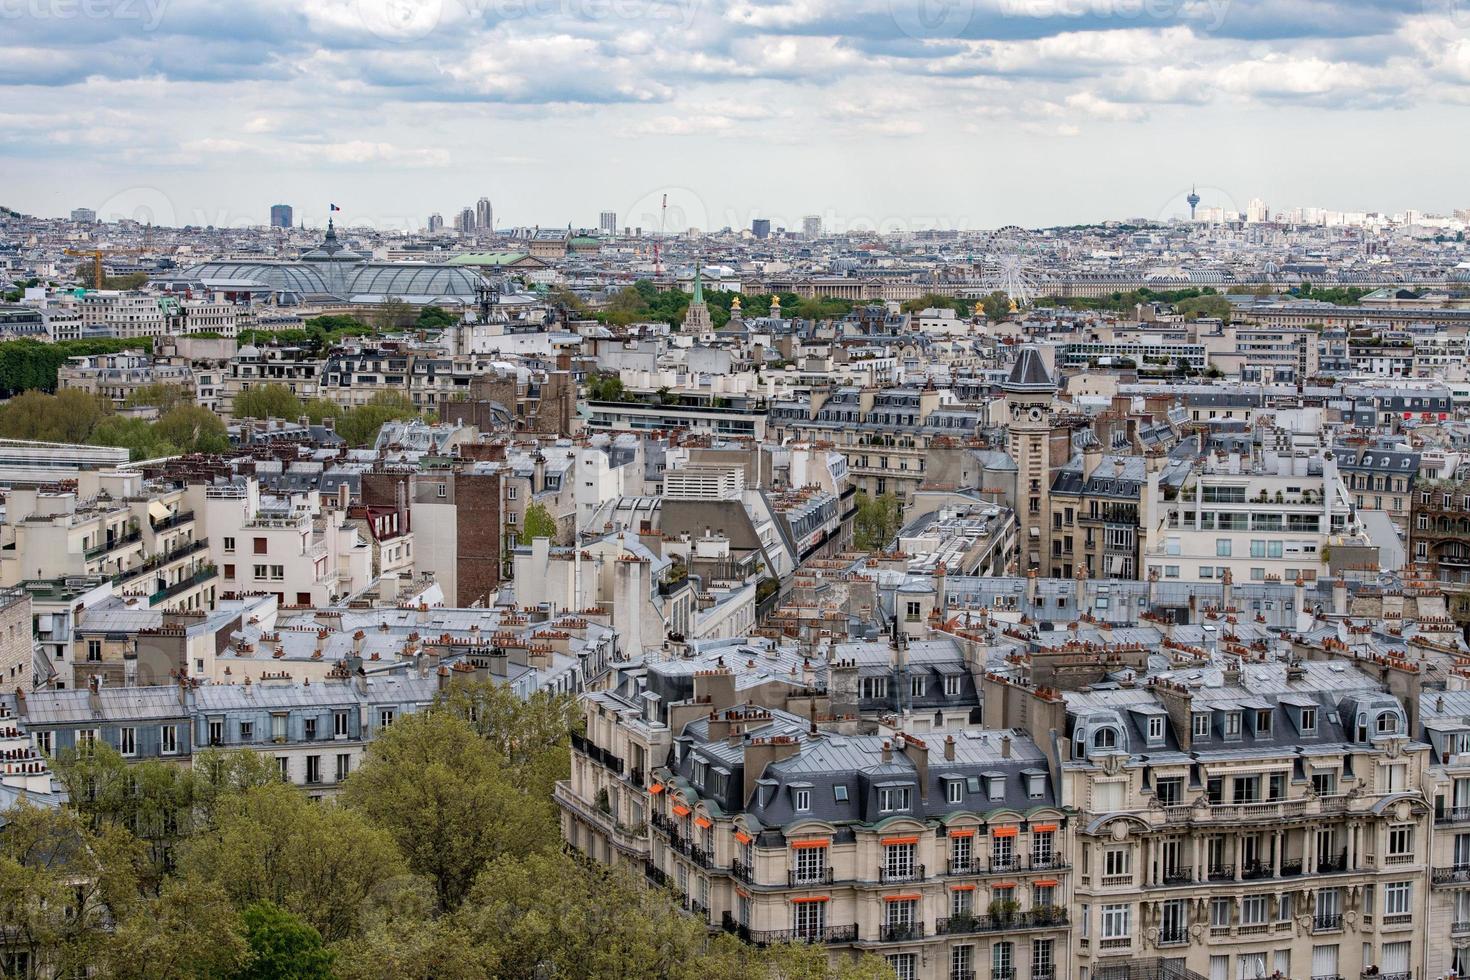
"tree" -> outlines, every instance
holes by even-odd
[[[981,300],[982,308],[987,318],[993,322],[999,322],[1006,319],[1011,314],[1011,299],[1004,291],[996,290],[987,295]]]
[[[201,831],[184,845],[180,865],[186,877],[219,885],[238,906],[265,900],[301,917],[330,942],[356,934],[359,907],[380,883],[403,873],[404,865],[388,833],[369,822],[362,811],[349,809],[333,801],[314,803],[294,787],[279,781],[224,797],[215,815],[213,828]]]
[[[124,407],[152,406],[165,413],[177,405],[188,402],[188,394],[181,385],[168,383],[153,383],[136,388],[124,401]]]
[[[171,409],[160,418],[154,427],[154,433],[157,438],[178,447],[184,452],[219,453],[229,451],[230,444],[225,423],[218,415],[200,406],[185,404]]]
[[[232,413],[233,418],[272,419],[281,419],[295,421],[302,413],[302,401],[284,384],[271,383],[252,387],[243,391],[234,398]]]
[[[415,326],[421,329],[438,329],[453,326],[459,322],[459,318],[438,306],[425,306],[419,313],[415,322]]]
[[[372,314],[372,325],[381,331],[392,331],[408,326],[413,323],[413,315],[411,306],[398,297],[387,296]]]
[[[28,391],[14,398],[0,410],[0,436],[16,439],[77,443],[85,443],[100,421],[112,411],[110,402],[98,396],[76,389],[67,389],[51,396],[40,391]]]
[[[220,888],[210,884],[171,879],[158,898],[139,904],[131,915],[121,921],[107,943],[100,974],[118,980],[172,980],[184,977],[203,979],[229,976],[245,966],[249,957],[242,918]]]
[[[544,505],[540,503],[533,503],[526,509],[524,522],[521,529],[520,542],[523,546],[530,546],[535,538],[555,538],[557,533],[557,526],[555,520]]]
[[[1199,296],[1186,299],[1176,304],[1176,311],[1190,321],[1203,317],[1220,319],[1226,323],[1230,322],[1231,306],[1228,300],[1221,296]]]
[[[441,697],[440,704],[467,723],[509,763],[511,777],[521,790],[535,799],[548,798],[555,782],[569,775],[569,733],[580,726],[581,717],[574,698],[569,695],[537,691],[524,700],[507,686],[489,681],[453,683]]]
[[[33,806],[23,801],[5,812],[4,832],[0,836],[0,928],[7,953],[25,952],[33,964],[45,963],[48,973],[58,977],[85,974],[87,966],[103,956],[110,923],[129,914],[138,897],[134,868],[138,855],[136,844],[126,832],[109,826],[93,831],[76,812],[66,808]]]
[[[531,799],[518,792],[504,758],[461,718],[448,711],[432,709],[405,715],[372,743],[361,768],[345,784],[342,795],[348,807],[369,817],[395,839],[411,871],[431,879],[441,909],[458,908],[480,871],[501,854],[529,855],[557,847],[560,839],[550,798]]]
[[[901,505],[893,493],[885,493],[873,498],[864,493],[859,496],[857,513],[855,517],[854,545],[858,550],[871,552],[886,549],[901,527]]]
[[[132,461],[156,458],[178,454],[179,448],[160,440],[154,426],[141,418],[116,415],[111,415],[102,419],[87,440],[89,444],[129,449]]]
[[[325,948],[320,934],[303,920],[271,903],[262,901],[251,904],[244,912],[244,921],[250,956],[245,966],[232,974],[232,980],[331,980],[334,956],[331,950]]]
[[[372,446],[383,424],[390,421],[415,417],[419,413],[407,397],[397,392],[383,391],[374,394],[367,404],[352,409],[338,416],[336,422],[336,433],[352,447]]]

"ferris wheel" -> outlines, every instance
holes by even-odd
[[[1035,266],[1034,251],[1030,234],[1018,226],[1006,225],[986,236],[983,247],[983,261],[981,275],[982,286],[987,290],[1005,292],[1018,307],[1028,305],[1036,299],[1039,277]]]

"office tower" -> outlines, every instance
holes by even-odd
[[[616,213],[612,211],[604,211],[600,213],[599,226],[602,233],[609,236],[615,236],[617,232]]]
[[[490,199],[482,196],[477,203],[475,210],[475,228],[481,231],[489,233],[493,232],[493,210]]]
[[[457,232],[468,233],[475,231],[476,225],[476,219],[475,212],[472,208],[466,207],[461,210],[455,219],[454,227]]]
[[[290,205],[282,204],[276,204],[270,208],[270,227],[275,228],[290,229],[293,224],[293,209]]]
[[[87,208],[76,208],[71,211],[70,218],[72,222],[88,224],[95,223],[97,219],[95,210]]]
[[[809,240],[821,237],[822,231],[822,222],[819,215],[809,215],[802,218],[803,237]]]
[[[1269,210],[1265,202],[1259,198],[1254,198],[1249,201],[1246,211],[1246,221],[1249,223],[1259,223],[1269,221]]]
[[[771,224],[769,219],[753,219],[751,229],[755,237],[759,239],[764,239],[769,236],[771,228]]]
[[[429,216],[428,221],[427,228],[430,233],[435,233],[442,232],[444,228],[444,220],[441,214],[434,213]]]

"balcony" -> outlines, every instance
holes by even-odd
[[[175,514],[161,521],[151,522],[153,532],[165,531],[193,521],[196,517],[193,511],[187,511]]]
[[[1158,941],[1158,946],[1166,946],[1183,945],[1189,943],[1190,939],[1187,928],[1182,926],[1175,927],[1171,926],[1160,930]]]
[[[1438,867],[1433,870],[1432,878],[1433,884],[1465,884],[1470,883],[1470,865],[1457,865],[1449,867]]]
[[[748,884],[757,884],[753,868],[735,859],[731,864],[731,874],[738,880]]]
[[[1371,974],[1364,972],[1363,977],[1371,977],[1375,980],[1413,980],[1413,976],[1412,972],[1385,973],[1379,973],[1375,972]]]
[[[217,571],[214,566],[209,565],[171,585],[152,594],[149,598],[150,606],[158,604],[183,593],[209,580],[217,577]]]
[[[786,943],[817,944],[843,944],[855,942],[859,938],[857,925],[833,926],[791,930],[753,930],[736,922],[731,914],[727,912],[722,914],[721,925],[722,929],[753,945],[764,946]]]
[[[1198,822],[1225,822],[1232,823],[1266,821],[1305,815],[1308,810],[1308,801],[1304,799],[1262,802],[1247,802],[1228,804],[1212,804],[1204,812],[1195,812],[1194,819]]]
[[[881,868],[879,874],[879,881],[884,884],[920,881],[926,877],[925,866],[921,864],[907,869],[899,868],[891,869],[887,867]]]
[[[1312,934],[1328,932],[1338,932],[1342,930],[1342,915],[1339,913],[1315,914],[1312,923]]]
[[[195,541],[163,554],[152,557],[141,563],[119,571],[111,576],[112,584],[119,585],[159,569],[196,553],[207,550],[208,546],[207,541]]]
[[[1447,807],[1442,813],[1436,815],[1435,824],[1447,825],[1465,823],[1470,823],[1470,806]]]
[[[1348,870],[1346,849],[1335,857],[1319,858],[1316,869],[1318,874],[1339,873]]]
[[[1133,876],[1130,872],[1125,874],[1106,875],[1100,876],[1100,887],[1123,887],[1132,885],[1133,881]]]
[[[1131,951],[1133,946],[1131,937],[1119,937],[1115,938],[1104,938],[1099,941],[1098,947],[1100,952],[1107,953],[1119,953]]]
[[[102,557],[110,552],[141,541],[141,531],[135,529],[111,539],[102,544],[84,551],[84,560],[91,561]]]
[[[1234,864],[1213,864],[1208,867],[1207,878],[1208,881],[1225,881],[1234,880]]]
[[[691,844],[686,852],[695,864],[707,870],[712,870],[717,868],[712,852],[700,847]]]
[[[820,869],[801,871],[788,871],[788,887],[793,887],[815,885],[830,885],[833,880],[833,869],[829,866]]]
[[[922,940],[925,935],[924,923],[920,922],[893,922],[880,925],[878,942],[910,942]]]
[[[1193,882],[1193,866],[1176,866],[1164,870],[1162,877],[1162,884],[1167,885],[1187,884]]]
[[[1068,924],[1067,910],[1059,906],[1048,906],[1008,915],[992,915],[986,914],[956,915],[936,920],[935,935],[967,935],[1028,929],[1062,927]]]

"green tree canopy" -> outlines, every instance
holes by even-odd
[[[901,527],[902,508],[896,496],[891,493],[885,493],[874,498],[862,492],[858,499],[854,530],[854,546],[861,551],[879,551],[888,547]]]
[[[231,975],[231,980],[332,980],[334,953],[323,945],[322,936],[303,919],[269,902],[262,901],[253,903],[245,909],[243,917],[248,945],[248,958],[245,964]]]
[[[77,389],[66,389],[54,395],[32,390],[19,395],[0,408],[0,435],[6,438],[73,443],[85,443],[100,421],[112,411],[110,402],[98,396]]]
[[[538,502],[530,505],[526,510],[520,536],[520,543],[525,546],[529,546],[536,538],[555,538],[557,533],[557,526],[555,520],[544,505]]]
[[[178,405],[188,401],[188,394],[181,385],[169,383],[153,383],[136,388],[124,401],[124,407],[150,406],[158,408],[162,412],[166,412]]]
[[[229,450],[230,444],[225,423],[218,415],[198,405],[184,404],[171,409],[162,416],[154,426],[154,433],[158,439],[178,447],[184,452],[221,453]]]
[[[276,419],[294,421],[300,417],[303,407],[301,400],[284,384],[269,383],[248,388],[234,396],[232,414],[233,418]]]

